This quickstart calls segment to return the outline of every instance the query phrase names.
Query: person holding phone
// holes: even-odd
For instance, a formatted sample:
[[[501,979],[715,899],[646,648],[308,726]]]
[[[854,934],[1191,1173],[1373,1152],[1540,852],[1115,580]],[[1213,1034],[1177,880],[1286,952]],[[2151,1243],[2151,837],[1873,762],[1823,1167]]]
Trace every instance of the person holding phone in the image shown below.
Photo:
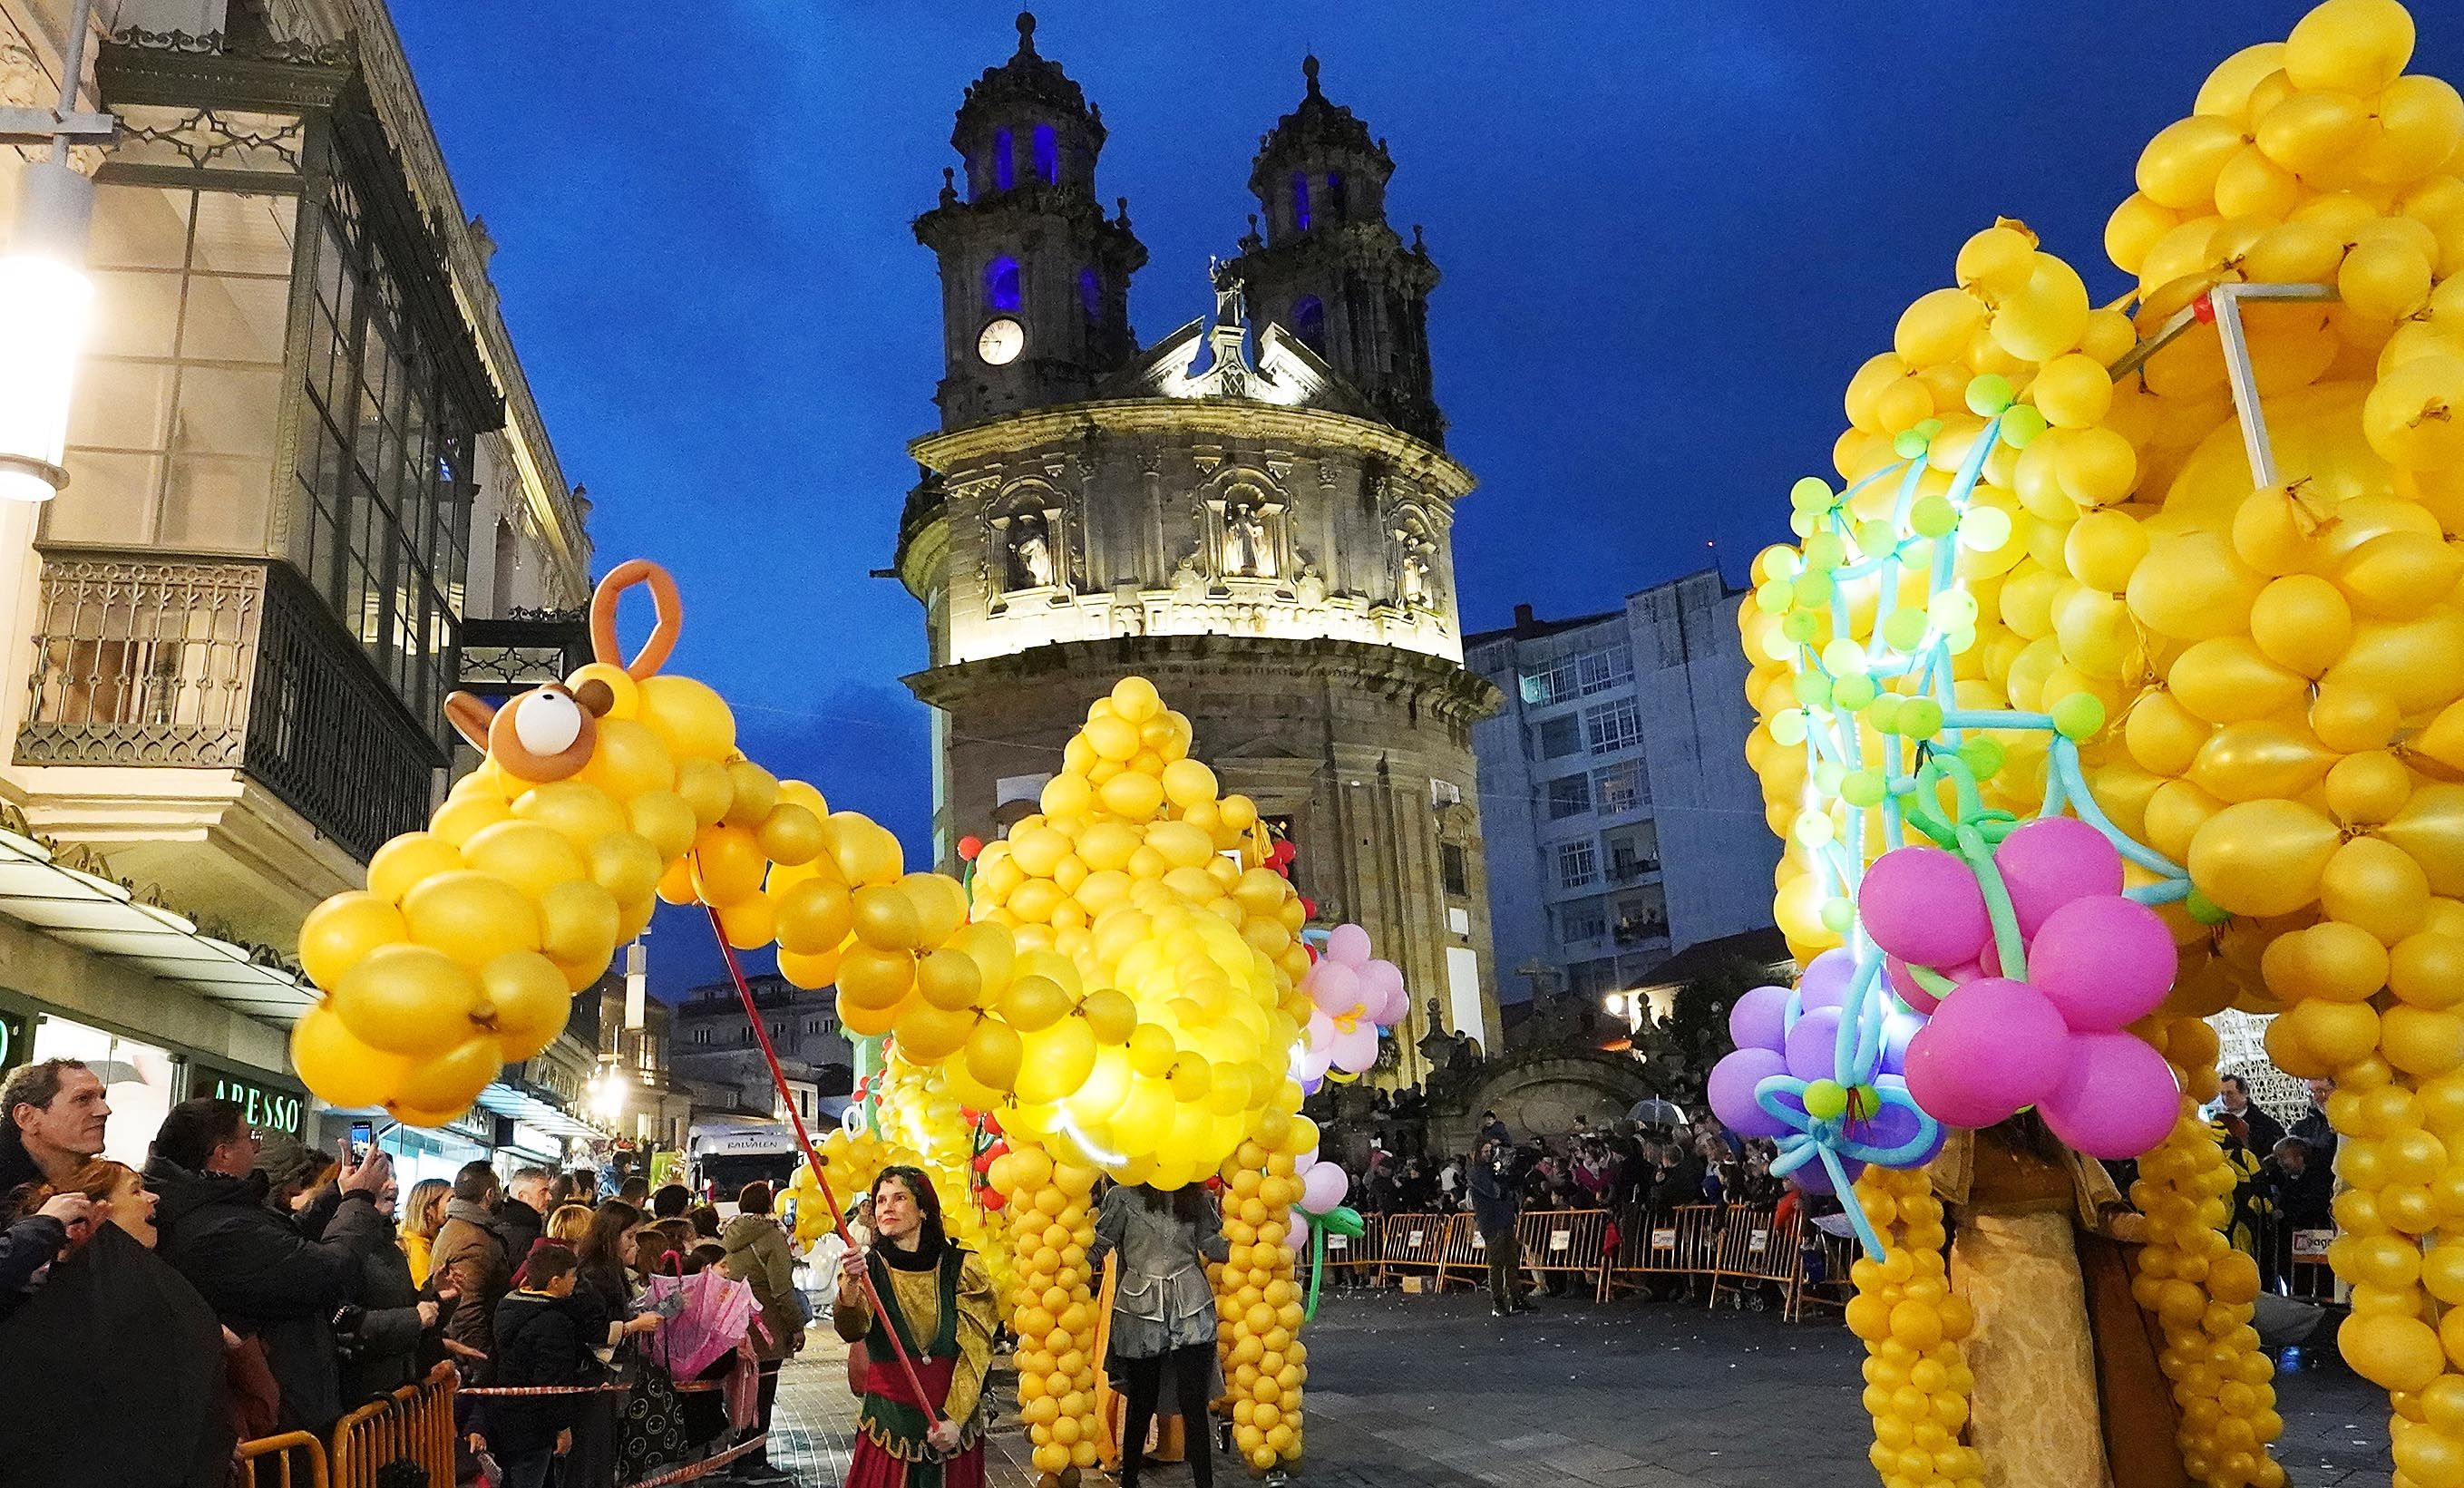
[[[1203,1264],[1227,1260],[1230,1253],[1213,1197],[1201,1187],[1192,1185],[1169,1192],[1142,1185],[1118,1185],[1103,1197],[1088,1259],[1089,1279],[1099,1277],[1107,1257],[1117,1257],[1108,1368],[1125,1379],[1127,1403],[1121,1439],[1121,1488],[1136,1488],[1147,1434],[1156,1413],[1167,1374],[1173,1386],[1197,1488],[1211,1488],[1213,1440],[1205,1426],[1216,1362],[1217,1306]]]

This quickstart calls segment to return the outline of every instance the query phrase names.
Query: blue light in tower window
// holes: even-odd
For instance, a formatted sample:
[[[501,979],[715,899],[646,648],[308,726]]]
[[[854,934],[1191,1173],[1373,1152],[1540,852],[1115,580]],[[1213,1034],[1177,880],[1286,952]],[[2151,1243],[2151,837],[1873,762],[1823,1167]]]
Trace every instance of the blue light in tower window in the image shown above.
[[[1323,353],[1325,333],[1325,310],[1321,299],[1313,295],[1300,297],[1294,304],[1292,315],[1294,332],[1311,350]]]
[[[1015,312],[1021,309],[1022,297],[1020,266],[1015,258],[1001,254],[989,261],[984,271],[984,298],[987,310]]]
[[[1340,219],[1348,213],[1348,189],[1345,178],[1340,172],[1330,171],[1326,177],[1327,196],[1331,209]]]
[[[1032,139],[1035,176],[1045,184],[1058,184],[1058,157],[1057,139],[1054,127],[1048,123],[1036,125]]]
[[[1100,320],[1102,317],[1102,287],[1096,272],[1092,267],[1085,267],[1079,272],[1078,286],[1085,314],[1089,320]]]
[[[1309,231],[1311,222],[1309,185],[1306,172],[1294,172],[1291,178],[1292,206],[1294,229],[1298,231]]]
[[[1014,137],[1011,130],[1004,128],[996,131],[994,138],[993,180],[996,190],[1008,190],[1014,186]]]

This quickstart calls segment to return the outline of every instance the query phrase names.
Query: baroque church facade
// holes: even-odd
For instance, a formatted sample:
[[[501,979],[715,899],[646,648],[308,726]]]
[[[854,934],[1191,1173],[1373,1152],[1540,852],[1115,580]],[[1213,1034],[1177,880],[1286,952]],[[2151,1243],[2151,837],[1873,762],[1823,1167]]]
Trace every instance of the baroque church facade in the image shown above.
[[[1122,200],[1108,216],[1094,183],[1106,127],[1077,83],[1037,51],[1032,15],[1020,16],[1018,53],[968,88],[952,140],[962,159],[913,230],[940,261],[945,361],[938,429],[911,443],[922,475],[901,514],[895,571],[924,608],[933,666],[904,680],[935,711],[936,838],[944,857],[960,835],[994,836],[1030,811],[1089,700],[1130,673],[1148,675],[1195,725],[1197,753],[1296,843],[1295,882],[1326,925],[1356,920],[1404,971],[1416,1005],[1378,1079],[1416,1083],[1428,1067],[1420,1044],[1460,1033],[1498,1049],[1499,1024],[1470,727],[1499,705],[1495,687],[1463,667],[1450,537],[1454,508],[1474,478],[1446,453],[1428,357],[1426,298],[1440,277],[1414,227],[1408,246],[1384,216],[1392,159],[1359,118],[1324,98],[1314,57],[1305,62],[1306,97],[1263,138],[1248,184],[1260,206],[1233,258],[1214,264],[1214,310],[1142,349],[1128,322],[1129,279],[1147,261]]]

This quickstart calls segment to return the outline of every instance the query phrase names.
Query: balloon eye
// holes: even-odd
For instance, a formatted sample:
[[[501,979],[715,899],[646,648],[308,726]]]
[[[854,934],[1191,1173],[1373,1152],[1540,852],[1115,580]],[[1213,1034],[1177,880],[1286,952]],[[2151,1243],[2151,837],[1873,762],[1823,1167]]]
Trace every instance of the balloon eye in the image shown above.
[[[555,756],[571,748],[580,737],[583,714],[579,706],[568,693],[541,689],[521,699],[515,719],[515,733],[523,749],[541,759]]]

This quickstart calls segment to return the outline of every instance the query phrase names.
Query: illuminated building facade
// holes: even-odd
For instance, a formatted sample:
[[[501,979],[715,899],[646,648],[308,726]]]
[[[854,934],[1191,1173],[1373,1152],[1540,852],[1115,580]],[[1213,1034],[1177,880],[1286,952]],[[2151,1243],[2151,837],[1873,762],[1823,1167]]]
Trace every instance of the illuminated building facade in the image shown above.
[[[1454,508],[1474,479],[1442,450],[1443,421],[1430,393],[1425,301],[1439,275],[1418,237],[1407,248],[1383,215],[1391,160],[1358,117],[1324,98],[1311,58],[1305,98],[1263,139],[1250,182],[1265,219],[1214,272],[1215,310],[1141,350],[1127,321],[1128,277],[1146,261],[1123,203],[1107,217],[1094,182],[1105,128],[1076,83],[1036,50],[1032,17],[1022,17],[1019,53],[969,88],[952,141],[964,159],[914,230],[941,260],[945,356],[940,429],[910,447],[924,472],[901,517],[896,569],[924,608],[934,666],[907,682],[935,711],[937,850],[946,863],[959,835],[992,835],[1029,811],[1089,700],[1131,672],[1148,675],[1196,725],[1199,754],[1297,843],[1296,882],[1327,924],[1356,920],[1404,970],[1417,1004],[1382,1079],[1417,1081],[1422,1035],[1461,1030],[1494,1049],[1498,1026],[1470,728],[1498,706],[1497,689],[1463,667],[1450,538]]]

